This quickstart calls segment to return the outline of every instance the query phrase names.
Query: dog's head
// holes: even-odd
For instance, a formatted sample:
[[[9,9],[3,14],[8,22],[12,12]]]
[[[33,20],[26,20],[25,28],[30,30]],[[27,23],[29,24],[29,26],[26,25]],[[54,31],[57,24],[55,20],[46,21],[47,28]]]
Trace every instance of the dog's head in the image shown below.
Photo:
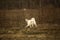
[[[26,23],[28,20],[29,19],[25,19]]]
[[[35,20],[35,18],[31,18],[31,20]]]

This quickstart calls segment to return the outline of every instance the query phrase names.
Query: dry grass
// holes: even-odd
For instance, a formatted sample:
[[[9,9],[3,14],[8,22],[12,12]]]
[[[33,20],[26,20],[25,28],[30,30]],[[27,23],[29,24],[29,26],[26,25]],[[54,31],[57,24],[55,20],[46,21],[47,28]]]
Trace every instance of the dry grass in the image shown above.
[[[34,28],[29,28],[31,30],[28,30],[28,28],[26,30],[25,28],[21,30],[19,29],[10,29],[0,30],[0,39],[3,40],[55,40],[56,37],[54,36],[58,36],[56,34],[57,30],[53,29],[53,25],[48,25],[50,24],[46,25],[48,24],[39,24],[37,28],[32,27]],[[47,29],[48,26],[51,26],[53,30]],[[45,25],[46,27],[47,28],[44,27]],[[39,27],[39,25],[40,25],[40,26]],[[54,24],[54,26],[55,26],[55,25]],[[42,27],[42,28],[41,29],[41,27]],[[44,30],[44,28],[45,28],[45,29]],[[1,32],[2,32],[2,33],[1,34]]]

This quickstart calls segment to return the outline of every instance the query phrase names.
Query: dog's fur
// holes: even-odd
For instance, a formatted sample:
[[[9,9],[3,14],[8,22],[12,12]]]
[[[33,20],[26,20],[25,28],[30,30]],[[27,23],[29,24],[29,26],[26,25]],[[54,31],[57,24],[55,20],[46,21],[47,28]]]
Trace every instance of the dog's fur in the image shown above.
[[[30,20],[26,19],[24,20],[27,22],[27,26],[25,27],[30,27],[31,28],[35,26],[36,28],[37,26],[35,19],[36,18],[31,18]]]

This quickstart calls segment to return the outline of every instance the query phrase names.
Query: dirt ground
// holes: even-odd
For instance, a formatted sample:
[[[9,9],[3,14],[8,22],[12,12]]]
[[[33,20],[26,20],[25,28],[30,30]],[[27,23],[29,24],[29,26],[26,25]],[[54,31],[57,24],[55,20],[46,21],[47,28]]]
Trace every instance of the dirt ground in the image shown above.
[[[59,31],[60,32],[58,28],[55,28],[55,27],[59,27],[60,26],[55,24],[55,25],[39,24],[37,28],[34,27],[33,28],[25,28],[20,30],[19,28],[15,28],[15,29],[11,28],[10,29],[5,29],[3,30],[2,29],[0,30],[0,40],[59,40],[60,39],[60,36],[59,35],[60,35]],[[48,26],[51,26],[52,28],[50,28],[48,29]],[[45,27],[46,26],[46,27]],[[55,29],[54,28],[55,28]],[[29,29],[29,30],[28,30]]]

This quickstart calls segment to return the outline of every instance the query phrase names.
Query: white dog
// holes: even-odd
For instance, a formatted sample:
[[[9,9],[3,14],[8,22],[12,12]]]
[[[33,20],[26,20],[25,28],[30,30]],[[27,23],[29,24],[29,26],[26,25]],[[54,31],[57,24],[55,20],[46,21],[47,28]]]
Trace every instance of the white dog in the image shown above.
[[[31,18],[30,20],[26,19],[24,20],[27,22],[27,26],[25,27],[30,27],[30,28],[34,26],[37,27],[37,25],[35,19],[36,18]]]

